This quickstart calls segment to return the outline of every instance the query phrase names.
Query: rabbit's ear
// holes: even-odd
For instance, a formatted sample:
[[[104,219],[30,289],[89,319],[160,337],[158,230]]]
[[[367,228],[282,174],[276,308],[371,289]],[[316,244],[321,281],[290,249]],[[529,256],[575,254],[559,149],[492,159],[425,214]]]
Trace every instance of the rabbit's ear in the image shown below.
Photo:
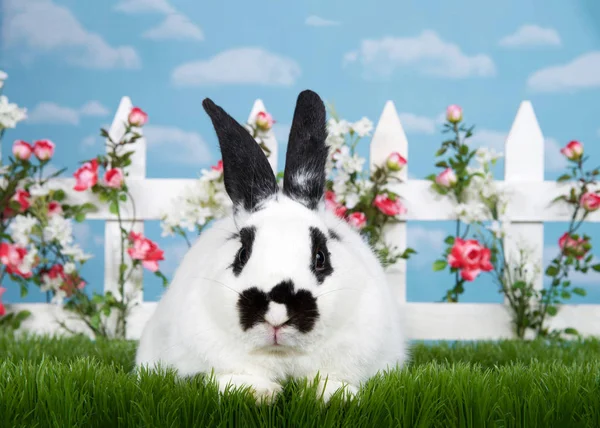
[[[325,107],[320,97],[314,91],[306,90],[299,94],[289,137],[283,183],[283,193],[295,200],[303,204],[310,209],[316,209],[323,197],[326,177],[325,167],[328,154],[328,148],[325,143],[327,136]]]
[[[207,97],[202,104],[205,110],[211,119],[218,138],[223,162],[224,185],[236,209],[242,207],[249,212],[254,211],[258,204],[278,192],[278,185],[274,174],[265,154],[249,132],[227,113]]]

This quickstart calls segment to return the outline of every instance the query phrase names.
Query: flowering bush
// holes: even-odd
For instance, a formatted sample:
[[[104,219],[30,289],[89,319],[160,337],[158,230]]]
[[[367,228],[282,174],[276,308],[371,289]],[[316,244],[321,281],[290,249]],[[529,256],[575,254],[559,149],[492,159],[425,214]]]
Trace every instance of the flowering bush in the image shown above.
[[[534,286],[542,269],[530,262],[531,249],[518,242],[515,255],[507,255],[504,239],[508,236],[504,226],[508,221],[506,216],[507,196],[496,187],[490,170],[500,155],[485,149],[471,150],[465,141],[474,134],[462,122],[463,114],[459,106],[453,105],[448,107],[444,132],[453,132],[453,138],[445,141],[435,155],[439,157],[451,150],[452,156],[438,162],[436,166],[443,169],[439,174],[428,176],[433,190],[439,194],[452,199],[456,207],[456,232],[454,236],[448,236],[445,241],[448,246],[443,258],[434,262],[433,269],[439,271],[450,267],[450,272],[455,274],[455,285],[448,290],[444,299],[449,302],[457,302],[466,282],[472,281],[482,272],[490,272],[513,312],[513,321],[517,337],[524,338],[527,331],[533,331],[537,336],[559,338],[564,334],[578,334],[574,328],[567,328],[561,331],[549,331],[546,323],[547,317],[557,315],[559,304],[570,298],[571,294],[586,295],[585,290],[577,287],[571,289],[568,274],[573,270],[586,273],[590,268],[600,272],[600,264],[591,265],[592,255],[588,253],[591,248],[589,236],[579,236],[576,232],[589,212],[600,209],[600,195],[591,190],[600,171],[596,169],[588,172],[583,170],[584,152],[582,143],[572,141],[560,151],[571,162],[570,173],[559,177],[558,182],[569,181],[575,183],[568,194],[554,199],[568,204],[574,209],[568,230],[559,240],[560,253],[551,262],[544,273],[551,278],[551,287],[539,290]],[[469,167],[473,157],[479,164],[478,168]],[[475,239],[466,239],[469,232],[473,232]]]
[[[329,147],[330,156],[326,164],[327,176],[325,199],[325,206],[358,230],[376,250],[384,267],[393,264],[400,258],[407,258],[416,251],[408,248],[401,252],[396,247],[386,243],[383,238],[383,230],[386,225],[395,222],[407,209],[402,205],[399,195],[388,188],[391,181],[400,181],[392,174],[401,170],[406,164],[406,160],[398,153],[391,153],[385,164],[377,167],[370,175],[363,174],[365,159],[360,157],[354,151],[360,139],[369,135],[373,128],[372,122],[365,118],[353,123],[333,117],[327,122],[328,136],[326,143]],[[183,237],[190,246],[192,244],[187,232],[195,232],[198,236],[212,220],[222,218],[231,213],[232,206],[224,188],[222,162],[220,161],[209,170],[203,170],[199,179],[172,203],[173,209],[164,215],[162,220],[163,236],[177,235]],[[259,112],[253,122],[246,123],[245,127],[252,134],[268,157],[270,152],[263,139],[274,123],[271,115],[266,112]],[[282,179],[282,173],[278,173],[278,178]]]
[[[132,291],[127,289],[127,285],[135,282],[135,273],[142,267],[152,272],[162,280],[165,287],[169,281],[159,269],[159,262],[164,260],[164,254],[158,245],[133,229],[135,224],[135,204],[126,182],[128,174],[127,167],[131,165],[131,157],[135,151],[129,149],[141,136],[137,130],[145,125],[148,119],[147,114],[138,107],[134,107],[129,113],[122,138],[118,141],[114,141],[106,130],[102,129],[101,134],[107,141],[107,152],[83,163],[74,174],[75,182],[73,189],[78,192],[90,192],[98,197],[101,202],[108,204],[109,212],[117,216],[121,236],[120,241],[120,256],[118,282],[118,289],[116,293],[109,291],[91,296],[81,293],[66,305],[67,309],[74,310],[96,335],[123,338],[127,337],[127,316],[136,304]],[[123,205],[129,203],[133,213],[130,226],[126,227],[122,214],[124,209]],[[110,327],[110,319],[115,320],[114,329]],[[134,289],[143,287],[140,283],[135,283]]]
[[[63,170],[50,174],[45,173],[55,151],[55,144],[49,140],[38,140],[32,144],[17,139],[12,146],[12,154],[7,165],[0,164],[0,237],[0,284],[6,275],[21,288],[21,297],[29,293],[29,286],[33,284],[46,293],[49,301],[60,303],[72,297],[77,290],[81,290],[87,284],[79,274],[80,267],[90,258],[73,240],[72,220],[82,221],[86,213],[94,208],[91,204],[67,205],[65,192],[52,185],[54,179],[62,174]],[[16,122],[25,118],[25,111],[12,104],[6,104],[11,106],[12,111],[0,111],[0,125],[3,129],[16,126]],[[0,325],[16,328],[30,314],[26,311],[8,314],[0,299]],[[0,296],[7,288],[1,287]]]

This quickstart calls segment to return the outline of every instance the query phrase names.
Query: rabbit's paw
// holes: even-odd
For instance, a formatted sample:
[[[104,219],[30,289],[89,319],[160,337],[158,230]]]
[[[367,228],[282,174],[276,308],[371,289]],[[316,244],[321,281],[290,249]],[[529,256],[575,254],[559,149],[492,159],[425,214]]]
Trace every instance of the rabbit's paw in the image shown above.
[[[222,375],[218,377],[219,391],[222,393],[229,389],[235,390],[249,387],[256,400],[257,404],[259,404],[264,400],[267,402],[272,402],[275,398],[283,389],[279,383],[273,382],[263,377],[251,375],[235,375]]]

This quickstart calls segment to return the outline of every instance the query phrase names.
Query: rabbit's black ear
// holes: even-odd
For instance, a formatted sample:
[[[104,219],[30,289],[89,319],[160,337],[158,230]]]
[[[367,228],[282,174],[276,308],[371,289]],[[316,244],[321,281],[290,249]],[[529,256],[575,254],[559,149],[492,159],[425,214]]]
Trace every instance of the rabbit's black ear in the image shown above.
[[[328,154],[328,148],[325,143],[327,136],[325,107],[320,97],[313,91],[305,90],[299,94],[295,110],[289,137],[284,174],[283,187],[284,194],[314,210],[323,199],[326,177],[325,167]]]
[[[247,211],[252,212],[264,200],[277,193],[278,187],[275,176],[265,154],[249,132],[227,113],[207,97],[202,104],[205,110],[211,119],[218,138],[223,162],[224,183],[226,190],[236,209],[242,207]]]

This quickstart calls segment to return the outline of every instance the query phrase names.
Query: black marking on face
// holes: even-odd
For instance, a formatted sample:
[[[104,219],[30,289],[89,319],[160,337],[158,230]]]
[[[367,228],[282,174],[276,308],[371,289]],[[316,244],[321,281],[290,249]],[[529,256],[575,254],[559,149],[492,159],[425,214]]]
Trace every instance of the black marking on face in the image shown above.
[[[332,229],[330,229],[328,230],[328,234],[331,240],[341,241],[341,237]]]
[[[239,276],[239,275],[249,259],[251,255],[256,232],[256,228],[254,226],[242,228],[239,232],[239,235],[241,243],[241,246],[235,256],[235,258],[231,266],[233,268],[233,272],[235,276]]]
[[[327,248],[327,239],[324,233],[317,228],[311,226],[310,230],[311,244],[311,254],[310,269],[316,277],[319,284],[322,284],[326,277],[330,275],[333,271],[333,268],[330,262],[330,254]]]
[[[268,310],[269,303],[272,302],[285,305],[289,319],[284,325],[296,327],[299,332],[304,333],[310,332],[313,328],[319,316],[317,305],[317,300],[310,291],[304,290],[294,291],[294,283],[290,280],[286,280],[273,287],[268,294],[253,287],[244,291],[241,295],[238,301],[238,308],[240,312],[240,323],[243,330],[245,331],[262,322]]]
[[[242,292],[238,300],[237,304],[240,315],[240,323],[243,330],[245,331],[264,320],[264,317],[268,311],[269,301],[267,294],[256,287],[252,287]]]

